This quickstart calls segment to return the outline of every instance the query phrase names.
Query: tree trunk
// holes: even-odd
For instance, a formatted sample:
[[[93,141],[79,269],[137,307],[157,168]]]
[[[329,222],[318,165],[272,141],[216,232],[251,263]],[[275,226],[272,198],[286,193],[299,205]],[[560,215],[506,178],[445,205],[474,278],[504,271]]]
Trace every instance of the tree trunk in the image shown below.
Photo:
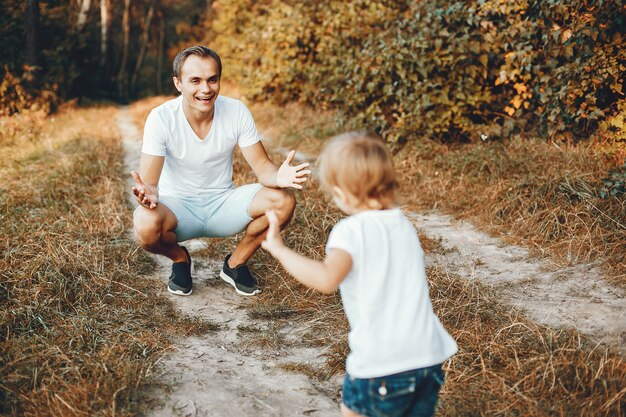
[[[100,48],[101,52],[100,59],[100,67],[101,79],[105,88],[110,85],[111,79],[111,49],[110,47],[111,41],[110,37],[112,21],[111,4],[111,0],[100,0],[101,30],[101,43]]]
[[[77,22],[76,26],[78,31],[82,31],[86,24],[88,18],[88,14],[91,6],[91,0],[80,0],[79,3],[79,10]]]
[[[154,0],[150,5],[144,22],[144,26],[141,39],[141,44],[136,63],[135,68],[131,80],[130,89],[133,95],[136,93],[136,84],[143,62],[146,53],[150,38],[150,29],[155,8],[157,1],[158,0]]]
[[[39,41],[39,0],[26,0],[25,23],[25,37],[26,39],[25,62],[28,66],[35,67],[39,65],[38,55]]]
[[[156,84],[157,94],[162,94],[163,92],[162,79],[163,81],[163,66],[165,43],[165,28],[166,26],[165,15],[161,9],[159,8],[158,14],[159,18],[159,37],[158,54],[157,63],[156,80]]]
[[[128,99],[128,75],[127,71],[129,42],[130,38],[130,14],[131,0],[124,0],[125,7],[124,8],[122,28],[123,33],[122,56],[117,79],[118,85],[118,97],[125,101]]]

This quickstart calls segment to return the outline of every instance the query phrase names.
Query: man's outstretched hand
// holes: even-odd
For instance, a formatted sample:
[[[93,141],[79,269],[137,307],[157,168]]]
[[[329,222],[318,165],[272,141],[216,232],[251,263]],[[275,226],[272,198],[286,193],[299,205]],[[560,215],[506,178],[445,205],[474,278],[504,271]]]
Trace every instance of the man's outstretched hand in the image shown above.
[[[136,183],[136,185],[132,187],[133,194],[136,196],[138,202],[146,208],[153,209],[157,206],[158,202],[158,193],[157,188],[149,185],[144,184],[140,176],[137,172],[133,170],[131,174]]]
[[[297,189],[301,189],[303,188],[301,184],[307,181],[307,176],[312,172],[306,168],[309,166],[309,163],[303,163],[299,165],[293,166],[290,165],[295,155],[295,151],[291,149],[286,159],[279,168],[276,177],[276,185],[281,188],[287,188],[289,187]]]

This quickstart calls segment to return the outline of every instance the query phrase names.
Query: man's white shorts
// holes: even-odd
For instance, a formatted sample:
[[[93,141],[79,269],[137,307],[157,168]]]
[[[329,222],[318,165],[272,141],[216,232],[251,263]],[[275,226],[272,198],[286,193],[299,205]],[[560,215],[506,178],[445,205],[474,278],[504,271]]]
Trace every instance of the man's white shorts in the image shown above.
[[[236,188],[215,191],[202,196],[184,197],[160,196],[159,203],[163,204],[171,210],[179,221],[175,233],[179,242],[200,237],[227,237],[242,232],[253,219],[249,216],[249,208],[256,193],[263,187],[260,183],[244,185]]]

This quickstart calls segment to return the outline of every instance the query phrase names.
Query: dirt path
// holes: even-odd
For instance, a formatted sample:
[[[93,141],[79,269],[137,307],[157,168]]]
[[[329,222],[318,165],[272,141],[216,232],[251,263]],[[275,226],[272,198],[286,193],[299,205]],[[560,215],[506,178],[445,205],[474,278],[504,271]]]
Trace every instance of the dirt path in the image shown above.
[[[203,416],[236,417],[263,416],[302,416],[327,417],[339,415],[337,389],[340,383],[335,379],[319,385],[305,376],[287,372],[278,366],[284,363],[323,363],[318,351],[307,349],[287,348],[272,350],[247,346],[239,335],[240,325],[266,328],[267,322],[250,320],[244,308],[252,300],[237,295],[231,287],[224,284],[217,276],[221,267],[221,261],[201,258],[193,255],[199,250],[204,248],[205,243],[199,239],[185,243],[194,260],[194,293],[190,297],[171,296],[181,311],[193,317],[199,317],[220,325],[221,330],[208,334],[204,337],[192,337],[178,342],[176,351],[161,360],[152,376],[156,386],[161,384],[148,394],[154,407],[148,416]],[[127,171],[138,168],[141,138],[127,109],[123,107],[118,115],[117,123],[125,145],[125,164]],[[159,264],[154,277],[156,284],[167,297],[166,280],[171,262],[163,257],[156,257]],[[283,329],[287,340],[298,336],[298,328]],[[129,190],[129,198],[134,199]]]
[[[451,217],[431,213],[411,215],[414,222],[427,236],[439,240],[445,249],[444,253],[429,256],[428,263],[440,265],[468,279],[476,279],[497,289],[503,297],[504,302],[526,311],[529,316],[538,322],[555,328],[572,327],[593,338],[599,343],[617,347],[623,355],[626,351],[626,298],[623,290],[608,286],[602,278],[602,270],[591,264],[581,264],[566,268],[560,268],[546,260],[533,259],[525,248],[505,244],[500,240],[477,230],[469,223],[456,221]]]
[[[176,351],[161,361],[154,375],[154,380],[170,388],[156,389],[150,395],[156,403],[149,416],[338,416],[338,397],[339,377],[321,384],[312,381],[305,376],[285,372],[279,365],[283,363],[298,362],[321,363],[318,350],[286,348],[275,350],[243,347],[239,331],[241,325],[267,326],[266,322],[251,322],[244,308],[251,300],[238,296],[216,277],[222,261],[195,257],[194,294],[189,297],[173,297],[174,302],[183,312],[220,324],[223,329],[201,338],[190,338],[180,341]],[[604,284],[599,270],[592,265],[580,265],[565,269],[558,269],[547,261],[531,259],[526,249],[503,244],[500,240],[478,231],[471,225],[436,213],[422,214],[411,213],[411,219],[429,237],[440,241],[445,250],[438,254],[430,254],[427,258],[428,265],[439,265],[469,279],[478,279],[502,292],[503,302],[522,308],[537,321],[555,327],[574,327],[601,343],[617,346],[623,354],[626,348],[626,298],[623,291]],[[121,109],[117,121],[126,149],[125,165],[129,169],[138,167],[141,139],[127,109]],[[166,294],[165,278],[169,273],[170,261],[158,256],[159,266],[154,278]],[[205,246],[202,240],[194,240],[186,244],[192,255]],[[296,337],[301,329],[283,329],[287,338]]]

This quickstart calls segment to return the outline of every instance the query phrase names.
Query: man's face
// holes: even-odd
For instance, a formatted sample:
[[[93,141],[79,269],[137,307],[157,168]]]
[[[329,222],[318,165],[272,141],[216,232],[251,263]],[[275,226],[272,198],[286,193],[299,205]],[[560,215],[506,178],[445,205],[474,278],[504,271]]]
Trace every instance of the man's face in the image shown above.
[[[185,61],[180,72],[180,78],[175,77],[173,78],[175,86],[182,95],[184,104],[189,110],[194,110],[203,113],[212,113],[215,101],[217,99],[220,89],[220,76],[217,63],[213,58],[207,57],[205,58],[194,55],[190,55]]]

